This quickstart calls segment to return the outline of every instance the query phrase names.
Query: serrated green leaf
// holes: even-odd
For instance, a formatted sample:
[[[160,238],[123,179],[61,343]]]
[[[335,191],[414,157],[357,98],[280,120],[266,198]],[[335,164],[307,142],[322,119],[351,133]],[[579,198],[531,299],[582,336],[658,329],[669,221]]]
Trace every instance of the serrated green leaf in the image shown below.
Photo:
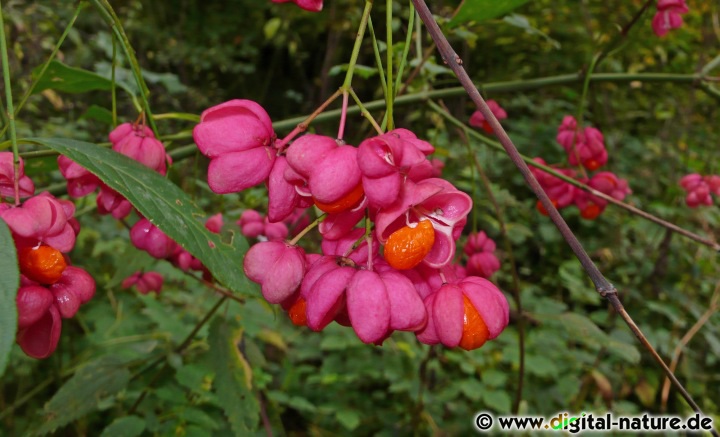
[[[511,11],[528,2],[530,0],[467,0],[455,16],[449,23],[450,26],[454,26],[471,21],[479,22],[498,17]]]
[[[625,360],[632,364],[636,364],[640,362],[641,356],[639,350],[634,345],[618,341],[613,340],[609,340],[605,346],[610,354],[615,355]]]
[[[598,348],[607,344],[609,341],[608,335],[604,332],[594,323],[588,318],[579,314],[571,313],[565,313],[560,316],[561,322],[574,340],[594,348]]]
[[[88,364],[77,371],[55,394],[45,406],[44,411],[45,421],[38,430],[36,434],[47,434],[89,413],[97,408],[99,403],[103,398],[114,395],[126,387],[130,379],[130,373],[121,360],[112,356],[106,356]]]
[[[28,140],[50,148],[73,160],[97,176],[107,185],[129,200],[140,213],[204,264],[218,281],[233,291],[246,293],[250,290],[256,290],[243,274],[242,261],[248,242],[241,236],[235,237],[232,243],[223,242],[218,235],[207,230],[199,218],[207,215],[194,204],[188,196],[169,180],[139,163],[123,155],[91,143],[66,139],[48,138]]]
[[[223,318],[217,317],[211,325],[209,338],[210,348],[210,358],[216,373],[214,384],[218,396],[218,400],[226,415],[236,436],[243,436],[250,435],[257,427],[260,409],[258,400],[251,387],[251,370],[249,365],[238,349],[238,345],[242,337],[242,329],[230,326]]]
[[[15,245],[9,229],[4,221],[0,219],[0,376],[2,376],[7,365],[9,354],[15,341],[15,337],[17,326],[17,314],[16,297],[19,286],[20,276],[18,268]]]
[[[68,66],[57,60],[53,60],[49,65],[44,75],[41,77],[33,91],[36,94],[48,89],[56,90],[61,92],[74,93],[80,93],[97,90],[108,91],[112,89],[112,81],[93,72],[78,68]],[[34,79],[38,76],[42,66],[38,66],[32,73]],[[123,88],[120,83],[115,84],[124,89],[131,94],[131,90]]]
[[[107,427],[103,431],[100,437],[135,437],[141,435],[146,427],[146,423],[143,418],[136,416],[127,416],[115,420]]]

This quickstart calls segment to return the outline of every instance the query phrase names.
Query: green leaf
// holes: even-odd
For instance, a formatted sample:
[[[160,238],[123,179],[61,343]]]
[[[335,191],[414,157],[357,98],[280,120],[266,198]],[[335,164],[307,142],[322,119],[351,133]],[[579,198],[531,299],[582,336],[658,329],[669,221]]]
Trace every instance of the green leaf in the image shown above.
[[[44,434],[49,433],[95,410],[102,399],[117,393],[126,387],[130,379],[130,373],[121,360],[113,356],[106,356],[88,364],[77,371],[70,380],[65,383],[45,406],[44,411],[45,421],[36,434]]]
[[[573,313],[565,313],[560,316],[561,322],[574,340],[585,344],[593,348],[598,348],[607,344],[609,340],[608,335],[604,332],[594,323],[588,317]]]
[[[115,420],[107,427],[103,431],[100,437],[133,437],[140,436],[146,428],[146,423],[143,418],[136,416],[125,416],[127,417],[122,417]]]
[[[169,180],[126,156],[94,144],[75,140],[52,138],[28,140],[57,151],[76,162],[97,176],[107,185],[129,200],[140,213],[204,264],[218,281],[233,291],[246,293],[250,290],[256,290],[243,274],[242,261],[248,242],[242,237],[234,238],[231,243],[223,242],[219,235],[209,232],[198,218],[207,216],[204,212],[195,205],[188,196]]]
[[[337,411],[335,415],[337,420],[347,429],[350,431],[352,431],[358,427],[360,423],[360,417],[357,411],[353,410],[345,409]]]
[[[498,17],[511,11],[528,2],[530,0],[467,0],[462,6],[460,10],[456,15],[449,23],[451,27],[471,21],[479,22]]]
[[[214,384],[218,396],[218,400],[226,415],[236,436],[242,436],[251,435],[256,428],[260,411],[258,399],[252,390],[251,383],[252,379],[250,366],[238,348],[242,338],[242,330],[231,326],[222,318],[216,317],[211,326],[209,338],[210,348],[210,358],[216,374]]]
[[[17,326],[17,314],[16,297],[19,286],[20,276],[18,268],[15,245],[10,232],[5,222],[0,219],[0,376],[2,376],[7,365],[9,354],[15,341],[15,337]]]
[[[525,16],[517,14],[511,14],[504,17],[503,21],[509,24],[522,29],[527,33],[533,35],[541,36],[556,49],[561,49],[561,44],[557,41],[553,39],[548,35],[540,30],[532,26],[529,21]]]
[[[44,75],[41,77],[33,91],[36,94],[48,89],[69,93],[82,93],[96,90],[109,91],[112,87],[112,81],[93,72],[78,68],[68,66],[54,59],[49,65]],[[38,66],[32,73],[34,79],[38,76],[42,66]],[[124,87],[119,83],[115,83],[119,87],[125,89],[128,93],[133,94],[130,90]]]
[[[112,117],[112,112],[106,108],[96,105],[91,105],[80,118],[80,120],[87,119],[94,120],[98,121],[107,125],[112,125],[113,120]]]

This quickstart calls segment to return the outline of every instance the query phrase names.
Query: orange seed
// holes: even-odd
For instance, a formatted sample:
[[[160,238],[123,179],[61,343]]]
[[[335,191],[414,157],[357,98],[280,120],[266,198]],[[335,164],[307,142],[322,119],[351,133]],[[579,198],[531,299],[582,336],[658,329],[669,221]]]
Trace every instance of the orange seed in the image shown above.
[[[299,297],[293,304],[288,311],[288,315],[293,324],[297,326],[307,326],[306,301],[303,297]]]
[[[332,203],[323,203],[314,198],[312,199],[317,207],[324,212],[334,214],[350,209],[358,204],[364,193],[361,182],[352,190],[347,194],[338,200]]]
[[[489,335],[489,331],[484,321],[477,310],[466,296],[463,296],[464,310],[463,332],[459,346],[468,351],[476,349],[482,346],[488,339]]]
[[[435,232],[430,220],[422,220],[413,228],[406,226],[392,233],[385,244],[384,256],[389,265],[396,269],[401,270],[411,269],[418,265],[425,258],[432,248],[435,240]]]
[[[31,280],[42,284],[49,285],[58,281],[67,266],[66,262],[61,252],[49,246],[43,245],[35,248],[29,247],[23,247],[19,249],[18,256],[21,273]]]

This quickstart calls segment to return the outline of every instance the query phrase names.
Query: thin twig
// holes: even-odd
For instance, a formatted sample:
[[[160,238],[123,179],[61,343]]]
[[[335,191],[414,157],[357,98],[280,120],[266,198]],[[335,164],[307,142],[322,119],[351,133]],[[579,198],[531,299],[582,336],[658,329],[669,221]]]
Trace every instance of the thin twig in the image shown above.
[[[527,166],[520,155],[517,149],[485,101],[462,66],[462,60],[453,49],[435,21],[424,0],[412,0],[418,12],[428,31],[434,40],[443,59],[453,71],[469,96],[490,125],[513,162],[519,170],[532,190],[540,200],[554,223],[580,262],[601,296],[607,298],[643,345],[648,350],[689,404],[697,412],[704,415],[698,405],[664,362],[629,315],[618,298],[616,289],[603,275],[594,263],[563,219]],[[718,436],[717,432],[713,430],[712,434]]]
[[[670,369],[673,373],[675,371],[679,362],[682,351],[692,339],[700,330],[715,312],[719,310],[718,302],[720,295],[720,283],[718,283],[711,299],[710,305],[708,308],[682,338],[674,350],[670,365]],[[670,389],[670,380],[666,377],[664,381],[661,396],[661,411],[666,411],[668,398]]]

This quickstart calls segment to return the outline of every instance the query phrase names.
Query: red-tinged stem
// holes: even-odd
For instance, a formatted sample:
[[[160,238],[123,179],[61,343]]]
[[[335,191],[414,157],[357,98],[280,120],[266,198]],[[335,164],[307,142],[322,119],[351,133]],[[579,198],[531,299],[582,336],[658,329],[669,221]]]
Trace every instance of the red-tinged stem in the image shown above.
[[[424,0],[412,0],[418,12],[428,31],[435,42],[444,61],[453,71],[463,87],[490,125],[513,162],[517,167],[534,193],[538,197],[561,234],[573,251],[595,286],[601,296],[608,299],[612,305],[625,321],[641,343],[650,353],[683,396],[690,406],[697,412],[704,415],[695,401],[667,366],[629,315],[624,308],[617,295],[617,290],[602,274],[586,252],[528,168],[514,144],[486,103],[462,66],[462,60],[453,49],[437,24]],[[718,436],[717,432],[713,430],[712,434]]]
[[[349,101],[349,93],[347,89],[342,89],[342,95],[343,97],[341,113],[339,126],[337,138],[339,141],[343,139],[346,122],[347,109]]]
[[[278,150],[282,150],[295,136],[307,130],[308,127],[317,116],[324,112],[327,107],[343,93],[343,89],[339,89],[332,95],[312,113],[295,127],[289,134],[280,141],[276,142],[275,146]]]

